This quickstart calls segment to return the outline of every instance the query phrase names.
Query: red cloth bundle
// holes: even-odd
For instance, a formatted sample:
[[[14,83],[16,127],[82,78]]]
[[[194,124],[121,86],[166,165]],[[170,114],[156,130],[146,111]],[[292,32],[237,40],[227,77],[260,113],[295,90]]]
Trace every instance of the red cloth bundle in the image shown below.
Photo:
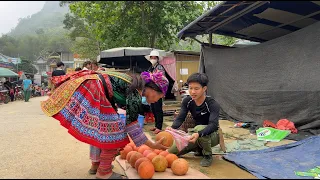
[[[272,122],[268,120],[265,120],[263,123],[263,127],[270,127],[275,128],[281,130],[290,130],[292,134],[293,133],[297,133],[298,131],[295,127],[293,122],[290,121],[286,119],[281,119],[276,123],[278,124],[275,124]]]

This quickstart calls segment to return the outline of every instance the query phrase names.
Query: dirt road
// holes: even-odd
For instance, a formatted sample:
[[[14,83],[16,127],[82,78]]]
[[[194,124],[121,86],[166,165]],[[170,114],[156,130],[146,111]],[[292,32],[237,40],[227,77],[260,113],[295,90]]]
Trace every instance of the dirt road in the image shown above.
[[[58,121],[45,115],[41,110],[39,103],[48,97],[31,98],[29,102],[18,101],[7,104],[0,104],[0,178],[38,178],[51,179],[62,178],[95,179],[95,175],[89,175],[87,172],[91,164],[89,157],[89,145],[80,142],[68,134],[67,130],[60,125]],[[254,176],[230,163],[215,156],[215,162],[211,167],[203,168],[199,166],[200,158],[191,158],[185,157],[190,161],[192,167],[202,172],[211,178],[255,178]],[[118,173],[124,174],[118,163],[114,162],[114,171]],[[225,133],[229,131],[229,127],[231,122],[228,124],[222,120],[222,127]],[[237,133],[233,132],[231,133],[241,135],[248,134],[247,130],[243,130],[239,129]],[[151,126],[149,125],[144,128],[148,130]]]
[[[67,133],[67,130],[61,126],[58,121],[43,114],[40,108],[40,101],[44,100],[48,97],[31,98],[29,102],[18,101],[7,104],[0,104],[0,177],[3,178],[78,178],[82,179],[87,178],[93,179],[96,177],[88,174],[87,172],[90,167],[89,150],[89,145],[80,142]]]

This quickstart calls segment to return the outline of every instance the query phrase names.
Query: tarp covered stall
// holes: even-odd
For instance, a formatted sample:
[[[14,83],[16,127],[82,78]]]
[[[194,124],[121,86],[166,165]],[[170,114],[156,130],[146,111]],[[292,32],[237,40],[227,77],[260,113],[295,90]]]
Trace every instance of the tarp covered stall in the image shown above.
[[[270,120],[275,123],[280,119],[285,118],[293,121],[299,131],[308,131],[314,134],[320,134],[320,85],[319,81],[320,77],[320,42],[318,37],[320,37],[320,23],[318,22],[303,29],[267,42],[258,45],[241,48],[234,48],[218,49],[205,46],[202,47],[204,69],[210,80],[208,91],[217,100],[224,111],[230,116],[235,119],[247,122],[254,122],[260,125],[266,120]]]
[[[225,1],[213,8],[189,24],[178,33],[178,37],[182,39],[187,37],[194,38],[198,35],[209,34],[219,34],[262,43],[256,45],[238,48],[221,48],[213,44],[203,44],[201,49],[199,72],[205,72],[209,77],[210,83],[208,88],[209,94],[214,96],[223,109],[231,118],[246,122],[253,122],[261,126],[264,120],[270,120],[275,123],[280,119],[285,118],[293,121],[301,134],[320,134],[320,86],[318,82],[320,78],[320,51],[319,43],[320,29],[320,3],[316,1]]]
[[[213,33],[223,35],[259,42],[265,42],[301,29],[310,25],[320,20],[320,1],[225,1],[208,11],[185,27],[178,33],[178,37],[183,39],[187,37],[194,37],[198,35]]]

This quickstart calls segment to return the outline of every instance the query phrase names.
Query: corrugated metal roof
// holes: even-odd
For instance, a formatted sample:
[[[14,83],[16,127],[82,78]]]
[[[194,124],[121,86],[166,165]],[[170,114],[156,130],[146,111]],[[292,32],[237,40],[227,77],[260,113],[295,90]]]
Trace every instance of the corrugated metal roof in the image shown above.
[[[211,33],[223,35],[259,42],[263,42],[274,39],[298,30],[319,21],[320,19],[320,1],[227,1],[218,5],[195,20],[184,28],[178,33],[178,37],[183,39],[187,37],[195,37],[196,35],[209,34]]]

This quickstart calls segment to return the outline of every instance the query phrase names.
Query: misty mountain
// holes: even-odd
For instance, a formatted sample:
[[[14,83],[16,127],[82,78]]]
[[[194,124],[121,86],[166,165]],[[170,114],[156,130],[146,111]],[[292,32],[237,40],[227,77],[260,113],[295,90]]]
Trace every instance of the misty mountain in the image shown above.
[[[24,35],[33,35],[37,34],[50,33],[48,34],[55,33],[53,34],[65,32],[67,31],[63,28],[63,22],[65,14],[69,12],[68,6],[59,7],[59,1],[46,1],[46,2],[43,7],[39,12],[27,17],[19,19],[19,21],[16,27],[7,34],[13,37],[16,37]]]

